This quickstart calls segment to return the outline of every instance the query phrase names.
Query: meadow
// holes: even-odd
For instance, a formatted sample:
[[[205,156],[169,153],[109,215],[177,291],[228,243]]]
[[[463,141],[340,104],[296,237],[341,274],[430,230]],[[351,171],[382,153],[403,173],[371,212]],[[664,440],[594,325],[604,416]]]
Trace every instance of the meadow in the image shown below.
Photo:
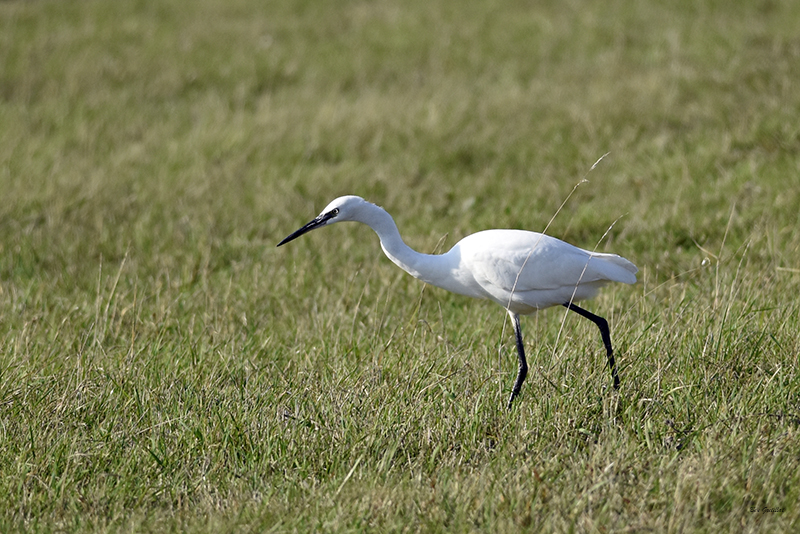
[[[0,532],[778,532],[798,529],[800,515],[800,3],[787,0],[591,2],[324,0],[120,0],[8,0],[0,9]],[[276,249],[276,244],[342,194],[357,194],[388,209],[408,244],[422,252],[442,252],[465,235],[491,227],[543,231],[579,246],[621,254],[640,267],[637,285],[611,285],[584,307],[609,319],[622,383],[613,391],[600,337],[593,324],[558,308],[522,320],[531,371],[515,407],[504,409],[517,366],[512,329],[502,308],[425,286],[391,264],[366,226],[336,225]]]

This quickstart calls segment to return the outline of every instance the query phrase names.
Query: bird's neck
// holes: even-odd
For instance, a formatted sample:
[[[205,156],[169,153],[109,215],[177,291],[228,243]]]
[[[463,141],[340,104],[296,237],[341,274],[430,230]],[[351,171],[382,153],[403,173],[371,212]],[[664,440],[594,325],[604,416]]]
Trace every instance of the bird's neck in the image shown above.
[[[370,226],[377,234],[380,239],[382,249],[388,258],[394,263],[413,276],[424,281],[435,284],[436,274],[442,270],[444,257],[439,255],[432,255],[420,253],[414,250],[403,241],[396,224],[390,215],[384,210],[378,206],[370,205],[369,209],[358,220]]]

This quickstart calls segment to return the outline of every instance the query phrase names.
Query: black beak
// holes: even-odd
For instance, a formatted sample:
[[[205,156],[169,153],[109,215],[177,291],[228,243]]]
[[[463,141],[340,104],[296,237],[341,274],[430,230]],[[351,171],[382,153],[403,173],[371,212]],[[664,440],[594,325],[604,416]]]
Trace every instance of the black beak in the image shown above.
[[[330,219],[338,214],[338,210],[334,210],[317,217],[302,227],[285,238],[277,245],[278,247],[287,243],[325,224]]]

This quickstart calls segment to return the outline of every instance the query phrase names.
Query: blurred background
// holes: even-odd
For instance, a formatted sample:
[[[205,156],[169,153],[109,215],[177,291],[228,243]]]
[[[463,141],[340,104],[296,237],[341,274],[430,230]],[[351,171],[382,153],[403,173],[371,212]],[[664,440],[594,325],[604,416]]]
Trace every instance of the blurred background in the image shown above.
[[[42,524],[101,529],[160,525],[231,528],[235,515],[293,529],[431,526],[448,516],[458,528],[613,529],[625,527],[660,530],[772,524],[786,528],[799,517],[797,508],[765,519],[744,509],[797,503],[797,415],[798,293],[800,279],[800,3],[780,0],[655,2],[362,0],[36,1],[0,1],[0,400],[4,457],[0,486],[9,528],[41,516]],[[619,407],[604,392],[607,371],[594,327],[571,322],[561,334],[561,313],[543,314],[525,322],[533,369],[517,418],[500,411],[516,361],[502,310],[428,288],[390,265],[368,228],[340,225],[276,249],[276,243],[343,194],[358,194],[390,211],[409,245],[422,252],[442,252],[466,234],[493,227],[544,231],[582,247],[621,254],[640,266],[639,285],[610,289],[588,307],[609,318],[626,387]]]

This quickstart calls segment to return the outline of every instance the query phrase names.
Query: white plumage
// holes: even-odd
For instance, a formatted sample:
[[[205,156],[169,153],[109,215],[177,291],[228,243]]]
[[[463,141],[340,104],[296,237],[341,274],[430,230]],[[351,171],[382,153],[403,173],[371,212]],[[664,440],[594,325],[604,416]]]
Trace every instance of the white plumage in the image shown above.
[[[367,224],[378,234],[383,251],[388,258],[411,275],[425,282],[458,294],[494,301],[508,311],[514,324],[519,360],[519,372],[508,403],[509,409],[527,374],[527,370],[518,315],[527,315],[551,306],[562,305],[593,321],[600,328],[616,388],[619,383],[606,320],[574,305],[576,301],[592,298],[602,286],[609,282],[635,283],[638,269],[633,263],[615,254],[589,252],[544,234],[520,230],[498,229],[482,231],[465,237],[444,254],[434,255],[418,253],[405,244],[392,217],[383,209],[356,196],[343,196],[334,200],[313,220],[280,242],[280,246],[316,228],[343,221],[354,221]]]

